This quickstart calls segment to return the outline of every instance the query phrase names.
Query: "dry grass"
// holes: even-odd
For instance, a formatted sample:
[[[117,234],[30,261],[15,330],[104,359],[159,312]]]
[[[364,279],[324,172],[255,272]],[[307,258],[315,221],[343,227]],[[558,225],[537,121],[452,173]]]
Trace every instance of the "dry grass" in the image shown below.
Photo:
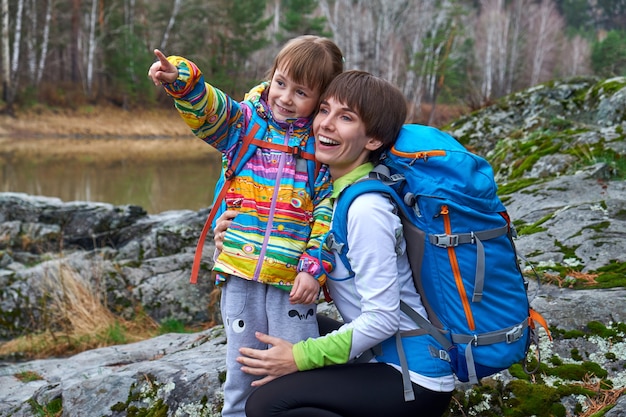
[[[0,113],[0,160],[16,160],[27,159],[35,163],[41,160],[96,160],[100,162],[109,162],[123,160],[190,160],[203,157],[213,150],[194,136],[173,107],[169,110],[161,109],[128,112],[115,107],[100,107],[75,110],[44,110],[19,113],[15,118]]]
[[[606,412],[609,407],[616,404],[619,398],[626,392],[626,388],[614,389],[607,389],[603,382],[598,380],[594,382],[591,378],[587,377],[583,382],[582,386],[586,389],[597,393],[596,397],[587,399],[587,409],[578,416],[581,417],[590,417],[602,415],[601,412]]]
[[[108,310],[98,292],[75,271],[64,263],[60,263],[56,269],[52,268],[45,276],[41,283],[47,301],[43,309],[42,318],[46,332],[24,336],[0,345],[0,356],[19,356],[26,359],[34,359],[55,356],[67,356],[87,350],[110,345],[134,342],[158,335],[158,325],[151,319],[144,315],[131,322],[116,316]]]

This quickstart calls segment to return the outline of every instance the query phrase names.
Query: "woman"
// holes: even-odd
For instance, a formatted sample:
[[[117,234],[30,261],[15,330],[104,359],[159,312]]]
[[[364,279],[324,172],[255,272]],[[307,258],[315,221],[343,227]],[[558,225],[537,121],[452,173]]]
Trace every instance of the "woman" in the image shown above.
[[[432,355],[430,348],[441,349],[437,342],[428,335],[402,337],[402,346],[409,361],[410,377],[414,399],[406,402],[395,334],[416,330],[412,320],[400,312],[400,299],[426,318],[426,314],[413,283],[400,221],[391,202],[382,194],[372,193],[359,196],[349,208],[347,222],[348,257],[355,276],[349,280],[346,268],[339,262],[328,276],[328,290],[345,322],[339,329],[320,337],[292,344],[279,338],[257,332],[258,340],[272,346],[268,351],[241,347],[239,361],[242,371],[263,377],[252,384],[258,388],[245,404],[247,417],[272,416],[359,416],[440,416],[445,411],[454,388],[454,378],[448,363]],[[364,72],[349,71],[335,78],[324,94],[313,127],[316,138],[316,160],[329,166],[334,183],[333,199],[337,199],[343,189],[369,173],[383,150],[392,145],[406,117],[406,105],[402,94],[391,84]],[[378,346],[383,350],[370,361],[355,360],[360,354]]]

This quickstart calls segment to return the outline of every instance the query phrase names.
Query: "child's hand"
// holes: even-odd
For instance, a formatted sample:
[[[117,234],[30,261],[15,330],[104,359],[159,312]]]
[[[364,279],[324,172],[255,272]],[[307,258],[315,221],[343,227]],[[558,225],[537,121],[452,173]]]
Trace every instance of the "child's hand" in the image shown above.
[[[163,53],[156,48],[154,51],[155,56],[158,58],[158,61],[152,64],[148,72],[148,77],[152,80],[155,85],[159,85],[164,83],[169,84],[175,82],[178,77],[178,71],[175,65],[169,62]]]
[[[290,302],[293,304],[311,304],[318,300],[320,287],[318,281],[310,274],[306,272],[299,272],[295,280],[294,285],[290,293]]]

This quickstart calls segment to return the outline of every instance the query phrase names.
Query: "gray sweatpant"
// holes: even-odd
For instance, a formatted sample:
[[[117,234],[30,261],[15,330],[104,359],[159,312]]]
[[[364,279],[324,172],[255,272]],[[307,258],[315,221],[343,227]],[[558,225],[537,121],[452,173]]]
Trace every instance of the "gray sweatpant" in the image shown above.
[[[222,287],[221,302],[221,311],[227,339],[226,368],[226,379],[224,385],[224,406],[222,412],[223,417],[245,417],[245,402],[254,389],[251,385],[253,380],[263,378],[244,373],[240,370],[241,366],[236,360],[240,347],[250,347],[258,349],[267,349],[267,345],[260,343],[255,336],[256,331],[279,337],[293,343],[312,337],[319,337],[319,332],[316,317],[316,304],[289,304],[289,292],[269,285],[230,276]]]

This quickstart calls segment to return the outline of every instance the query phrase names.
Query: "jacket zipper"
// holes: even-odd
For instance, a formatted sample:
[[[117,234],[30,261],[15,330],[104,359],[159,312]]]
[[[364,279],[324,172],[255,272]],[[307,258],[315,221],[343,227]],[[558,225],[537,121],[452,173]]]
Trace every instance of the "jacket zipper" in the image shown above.
[[[268,217],[268,221],[256,268],[254,274],[253,279],[258,281],[266,253],[268,244],[273,227],[273,221],[276,208],[278,195],[286,156],[285,152],[281,152],[280,155],[279,164],[272,197]],[[293,124],[290,124],[285,137],[284,143],[288,145],[289,140],[293,133]]]

